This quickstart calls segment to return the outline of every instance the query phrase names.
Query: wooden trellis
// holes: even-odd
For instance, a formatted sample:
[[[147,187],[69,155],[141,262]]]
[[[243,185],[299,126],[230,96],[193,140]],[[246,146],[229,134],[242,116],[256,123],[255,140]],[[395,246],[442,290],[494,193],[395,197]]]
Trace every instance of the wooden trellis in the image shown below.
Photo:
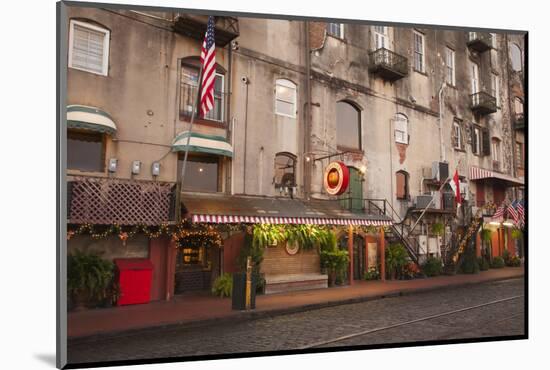
[[[90,223],[94,224],[145,225],[158,225],[169,222],[172,218],[171,211],[171,204],[174,184],[162,182],[131,180],[91,177],[76,177],[70,180],[68,199],[70,203],[68,222],[75,224]]]

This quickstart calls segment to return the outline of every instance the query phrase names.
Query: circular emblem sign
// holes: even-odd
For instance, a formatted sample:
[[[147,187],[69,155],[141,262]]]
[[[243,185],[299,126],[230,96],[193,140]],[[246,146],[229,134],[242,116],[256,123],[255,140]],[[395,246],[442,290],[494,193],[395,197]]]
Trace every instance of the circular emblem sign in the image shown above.
[[[339,161],[331,162],[325,169],[324,176],[324,186],[326,191],[331,195],[340,195],[346,191],[349,183],[349,169],[344,163]]]
[[[298,253],[299,249],[299,244],[296,242],[292,244],[287,242],[285,246],[285,249],[288,255],[294,255]]]

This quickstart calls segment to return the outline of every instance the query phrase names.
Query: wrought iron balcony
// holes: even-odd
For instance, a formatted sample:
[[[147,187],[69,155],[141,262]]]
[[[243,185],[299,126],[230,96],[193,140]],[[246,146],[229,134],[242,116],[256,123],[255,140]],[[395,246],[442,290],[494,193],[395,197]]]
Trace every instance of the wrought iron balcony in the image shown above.
[[[496,98],[486,92],[481,91],[470,95],[470,107],[473,112],[484,115],[486,114],[495,113],[497,110]]]
[[[488,50],[492,48],[492,37],[490,33],[476,32],[468,32],[468,38],[467,45],[472,49],[479,52],[483,52]]]
[[[514,117],[514,128],[517,130],[522,130],[525,128],[524,117],[524,113],[522,112],[520,113],[516,113]]]
[[[180,34],[202,41],[206,31],[208,16],[194,14],[178,13],[175,18],[173,26],[174,31]],[[219,16],[215,18],[215,38],[216,46],[221,47],[225,46],[234,39],[239,36],[239,28],[238,19],[234,17],[223,17]]]
[[[67,206],[68,210],[67,219],[68,223],[79,224],[88,223],[106,225],[112,224],[127,225],[145,225],[152,226],[170,222],[174,220],[175,198],[175,184],[165,182],[80,176],[69,178],[67,182]]]
[[[394,81],[404,77],[408,74],[408,59],[404,56],[398,54],[390,50],[383,48],[381,48],[369,53],[369,71],[378,75],[382,78],[389,81]]]

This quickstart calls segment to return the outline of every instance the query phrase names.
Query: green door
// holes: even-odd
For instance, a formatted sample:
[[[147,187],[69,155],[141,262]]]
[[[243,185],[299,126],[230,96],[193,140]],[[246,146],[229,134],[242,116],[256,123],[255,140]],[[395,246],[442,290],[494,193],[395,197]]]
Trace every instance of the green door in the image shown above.
[[[362,182],[362,178],[360,172],[355,168],[349,167],[350,176],[350,180],[348,190],[343,194],[341,196],[342,201],[341,202],[342,207],[350,210],[355,213],[359,213],[363,212],[363,201]]]

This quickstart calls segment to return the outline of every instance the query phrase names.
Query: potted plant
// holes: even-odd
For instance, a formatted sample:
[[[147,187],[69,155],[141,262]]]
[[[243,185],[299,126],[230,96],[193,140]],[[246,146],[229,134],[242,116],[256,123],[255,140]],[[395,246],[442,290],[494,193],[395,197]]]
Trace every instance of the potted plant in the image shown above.
[[[443,223],[439,222],[435,222],[437,223],[432,224],[431,229],[432,234],[436,236],[442,236],[444,232],[445,227]]]
[[[402,272],[403,268],[408,262],[407,257],[407,252],[401,243],[395,243],[390,245],[386,248],[385,255],[385,260],[386,270],[388,274],[390,279],[394,279],[400,276]]]
[[[80,309],[93,304],[97,304],[105,300],[109,297],[116,299],[118,290],[114,281],[114,263],[103,259],[98,255],[77,250],[68,255],[67,285],[68,293],[71,297],[76,309]]]

